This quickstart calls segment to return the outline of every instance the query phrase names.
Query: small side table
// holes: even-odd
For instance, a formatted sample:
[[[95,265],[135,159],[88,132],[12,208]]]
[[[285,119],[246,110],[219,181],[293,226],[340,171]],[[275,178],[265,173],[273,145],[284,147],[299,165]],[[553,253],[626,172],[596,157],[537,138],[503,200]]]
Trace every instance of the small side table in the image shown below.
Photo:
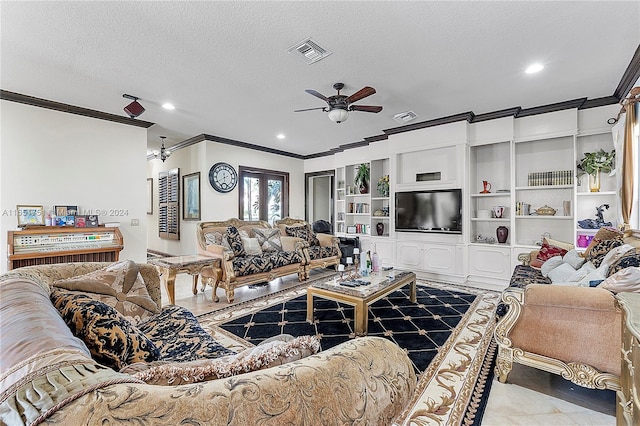
[[[177,273],[189,273],[193,278],[192,291],[195,296],[198,292],[197,287],[198,277],[201,271],[208,266],[214,269],[220,269],[220,260],[212,257],[199,255],[185,255],[183,256],[168,257],[149,260],[148,262],[157,268],[163,279],[163,283],[169,299],[169,304],[175,304],[175,281]]]

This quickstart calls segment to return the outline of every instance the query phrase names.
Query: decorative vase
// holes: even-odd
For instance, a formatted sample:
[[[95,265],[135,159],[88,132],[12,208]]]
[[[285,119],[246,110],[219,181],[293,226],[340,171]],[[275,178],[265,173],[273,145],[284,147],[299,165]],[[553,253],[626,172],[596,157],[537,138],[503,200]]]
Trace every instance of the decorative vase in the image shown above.
[[[508,228],[504,226],[499,226],[496,230],[497,239],[499,243],[506,243],[508,236],[508,232],[509,234]]]
[[[368,182],[364,181],[360,183],[359,189],[361,194],[367,194],[369,190],[369,187]]]
[[[584,248],[588,246],[588,239],[586,235],[582,234],[579,234],[577,240],[577,246],[581,248]]]
[[[379,221],[376,225],[376,229],[378,236],[382,236],[384,233],[384,223],[380,222]]]
[[[589,186],[590,192],[599,192],[600,190],[600,172],[599,170],[594,174],[590,174],[589,177]]]

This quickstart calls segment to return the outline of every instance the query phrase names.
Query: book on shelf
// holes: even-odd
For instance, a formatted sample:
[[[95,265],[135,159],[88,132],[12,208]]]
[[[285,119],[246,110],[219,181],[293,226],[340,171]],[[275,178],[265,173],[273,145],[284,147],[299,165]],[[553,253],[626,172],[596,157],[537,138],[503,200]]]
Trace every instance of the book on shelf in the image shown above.
[[[120,222],[105,222],[104,225],[106,227],[120,227]]]
[[[537,172],[528,173],[528,186],[544,186],[567,185],[573,185],[573,172],[570,170],[563,170],[561,171]]]

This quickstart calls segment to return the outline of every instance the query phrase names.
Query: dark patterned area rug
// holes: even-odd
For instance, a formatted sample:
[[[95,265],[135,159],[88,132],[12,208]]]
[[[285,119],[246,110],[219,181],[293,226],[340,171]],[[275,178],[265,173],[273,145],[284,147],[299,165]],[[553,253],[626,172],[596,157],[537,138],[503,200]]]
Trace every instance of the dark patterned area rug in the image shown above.
[[[417,303],[412,303],[409,299],[409,291],[408,287],[396,291],[374,303],[369,309],[368,335],[386,337],[407,351],[417,373],[422,373],[437,353],[438,348],[442,346],[475,299],[476,295],[423,286],[417,286]],[[354,308],[348,305],[316,297],[314,301],[314,324],[306,322],[307,306],[306,294],[256,312],[232,320],[220,325],[221,328],[257,346],[263,340],[278,334],[289,334],[294,336],[311,335],[319,335],[322,351],[355,337],[354,331]]]
[[[414,398],[398,420],[398,424],[442,425],[447,424],[479,425],[492,379],[496,352],[492,337],[495,320],[495,309],[499,299],[499,292],[433,282],[426,283],[418,280],[416,304],[409,302],[409,287],[402,288],[372,304],[369,309],[368,334],[388,338],[406,351],[420,377]],[[354,308],[348,305],[316,297],[314,301],[314,324],[306,323],[306,286],[262,299],[233,306],[199,317],[200,322],[220,338],[225,337],[234,343],[237,349],[258,344],[266,338],[282,333],[298,336],[305,335],[319,335],[323,351],[356,336],[353,332]]]

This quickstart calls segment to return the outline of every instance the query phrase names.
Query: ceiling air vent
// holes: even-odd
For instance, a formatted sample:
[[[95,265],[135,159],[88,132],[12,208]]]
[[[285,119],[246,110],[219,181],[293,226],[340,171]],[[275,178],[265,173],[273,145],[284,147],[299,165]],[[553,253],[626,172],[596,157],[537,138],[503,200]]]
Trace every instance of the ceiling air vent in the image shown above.
[[[399,113],[393,116],[394,120],[400,123],[405,123],[410,121],[416,118],[417,116],[418,115],[414,112],[413,111],[409,111],[405,112]]]
[[[312,39],[308,38],[294,45],[287,50],[288,53],[295,52],[300,54],[306,60],[308,64],[314,63],[328,56],[332,53],[321,47],[315,42]]]

